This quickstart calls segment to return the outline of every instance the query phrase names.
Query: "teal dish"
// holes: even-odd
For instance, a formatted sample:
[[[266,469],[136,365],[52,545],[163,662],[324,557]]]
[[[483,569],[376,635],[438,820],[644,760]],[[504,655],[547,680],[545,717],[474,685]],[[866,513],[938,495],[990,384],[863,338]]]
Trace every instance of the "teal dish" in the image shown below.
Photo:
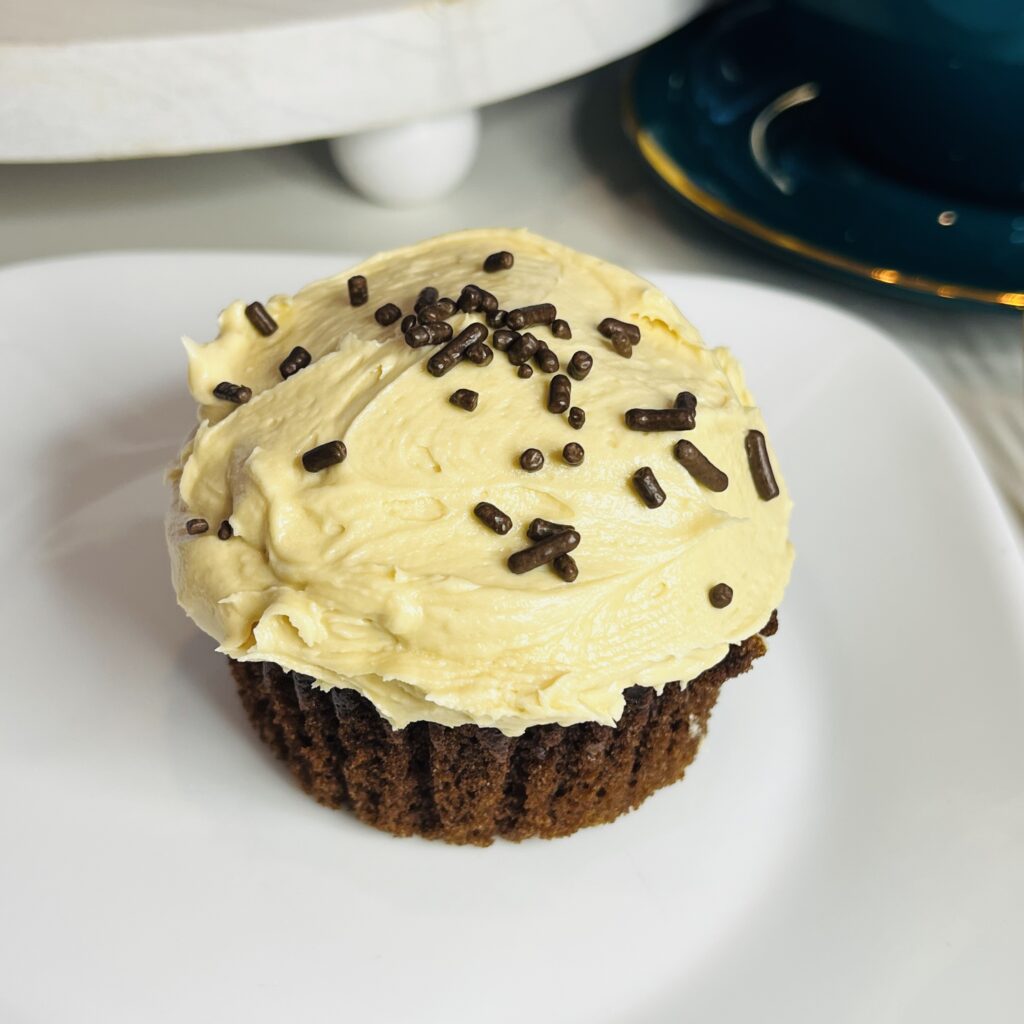
[[[627,127],[645,161],[678,196],[738,235],[806,265],[878,288],[919,298],[1024,309],[1024,199],[1010,208],[992,200],[964,199],[878,165],[845,139],[836,105],[792,46],[785,7],[777,0],[754,0],[711,10],[640,56],[625,95]]]

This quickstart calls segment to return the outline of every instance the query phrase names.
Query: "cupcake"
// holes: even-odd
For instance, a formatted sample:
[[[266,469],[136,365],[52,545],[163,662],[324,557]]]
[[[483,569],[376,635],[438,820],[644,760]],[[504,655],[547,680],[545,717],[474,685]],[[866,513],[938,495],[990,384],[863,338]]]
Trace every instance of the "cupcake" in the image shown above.
[[[625,270],[522,230],[471,230],[380,255],[294,295],[227,307],[216,340],[202,346],[186,339],[189,381],[200,419],[170,475],[174,494],[166,531],[178,603],[226,656],[252,726],[310,795],[388,832],[484,845],[496,838],[556,837],[614,819],[682,775],[698,750],[721,686],[763,655],[790,572],[789,498],[762,420],[736,361],[726,349],[709,349],[665,294]]]

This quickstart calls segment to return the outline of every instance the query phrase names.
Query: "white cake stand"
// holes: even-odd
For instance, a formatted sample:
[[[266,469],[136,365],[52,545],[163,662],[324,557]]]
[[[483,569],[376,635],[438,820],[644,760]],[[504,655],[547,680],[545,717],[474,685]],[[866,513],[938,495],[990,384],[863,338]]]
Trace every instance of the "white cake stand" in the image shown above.
[[[207,152],[329,138],[338,164],[356,187],[379,202],[406,203],[430,199],[453,188],[471,164],[479,139],[478,107],[578,75],[636,50],[665,35],[695,13],[705,0],[328,0],[86,0],[37,0],[7,4],[0,25],[0,162],[56,162]]]

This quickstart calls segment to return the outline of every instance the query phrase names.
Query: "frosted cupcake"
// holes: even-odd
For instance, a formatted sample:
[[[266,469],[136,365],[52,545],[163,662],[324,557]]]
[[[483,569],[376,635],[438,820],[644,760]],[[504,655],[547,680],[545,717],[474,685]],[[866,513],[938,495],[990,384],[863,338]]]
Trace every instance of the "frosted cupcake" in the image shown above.
[[[730,353],[705,347],[694,329],[660,291],[629,272],[521,230],[458,232],[379,256],[293,296],[227,307],[216,340],[203,346],[187,341],[190,389],[199,406],[199,424],[172,473],[174,499],[167,529],[174,583],[181,606],[230,659],[241,698],[254,727],[313,797],[387,831],[486,845],[496,837],[560,836],[616,817],[683,774],[703,737],[721,685],[764,653],[794,558],[788,539],[790,501],[758,410]]]

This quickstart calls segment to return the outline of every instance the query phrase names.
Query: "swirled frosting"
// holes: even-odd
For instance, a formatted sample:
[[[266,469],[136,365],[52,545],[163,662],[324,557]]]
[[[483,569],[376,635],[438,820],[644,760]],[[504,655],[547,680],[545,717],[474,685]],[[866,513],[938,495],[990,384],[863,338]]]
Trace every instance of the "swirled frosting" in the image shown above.
[[[793,558],[787,534],[791,502],[775,462],[781,494],[769,501],[759,498],[744,449],[747,432],[766,429],[735,360],[726,349],[708,349],[666,295],[630,272],[523,231],[474,229],[377,256],[342,274],[265,303],[279,328],[267,338],[256,330],[237,301],[221,314],[218,338],[203,346],[187,339],[189,387],[199,407],[199,424],[171,473],[175,495],[166,531],[179,604],[225,653],[240,661],[269,661],[315,678],[323,688],[349,687],[365,695],[396,728],[414,721],[492,726],[512,736],[537,723],[615,722],[623,710],[626,687],[690,680],[725,656],[729,644],[759,631],[781,599]],[[558,340],[546,326],[531,328],[565,363],[579,349],[594,356],[589,376],[572,384],[572,403],[587,413],[582,430],[546,408],[550,376],[538,370],[523,380],[501,351],[486,367],[464,360],[439,379],[427,372],[426,361],[437,349],[406,346],[398,323],[380,327],[373,311],[390,301],[408,314],[424,285],[454,297],[470,281],[495,293],[503,309],[550,301],[571,326],[572,340]],[[534,517],[575,526],[579,579],[567,584],[547,564],[516,576],[506,558],[529,544],[524,531]],[[624,412],[632,407],[669,408],[684,389],[698,398],[694,430],[646,433],[625,428]],[[730,478],[725,491],[708,491],[673,458],[673,444],[684,436]],[[609,315],[641,327],[642,340],[628,360],[615,352],[596,326]],[[348,448],[346,461],[317,473],[303,469],[302,453],[336,438]],[[644,465],[652,469],[668,498],[653,510],[640,500],[631,476]],[[504,537],[488,529],[472,512],[481,500],[497,505],[515,524]],[[212,395],[222,380],[250,387],[252,400],[237,406]],[[310,352],[311,364],[284,380],[278,367],[296,344]],[[350,273],[367,277],[370,300],[352,307],[345,284]],[[485,275],[483,259],[498,249],[514,253],[513,269]],[[546,455],[542,470],[528,474],[517,459],[530,446]],[[458,387],[480,393],[473,413],[448,402]],[[722,581],[734,590],[728,607],[713,607],[708,591]],[[574,440],[586,450],[582,465],[567,465],[560,451]],[[184,527],[192,516],[208,520],[210,532],[192,537]],[[457,313],[450,321],[456,333],[482,315]],[[230,539],[216,536],[223,520],[230,522]]]

